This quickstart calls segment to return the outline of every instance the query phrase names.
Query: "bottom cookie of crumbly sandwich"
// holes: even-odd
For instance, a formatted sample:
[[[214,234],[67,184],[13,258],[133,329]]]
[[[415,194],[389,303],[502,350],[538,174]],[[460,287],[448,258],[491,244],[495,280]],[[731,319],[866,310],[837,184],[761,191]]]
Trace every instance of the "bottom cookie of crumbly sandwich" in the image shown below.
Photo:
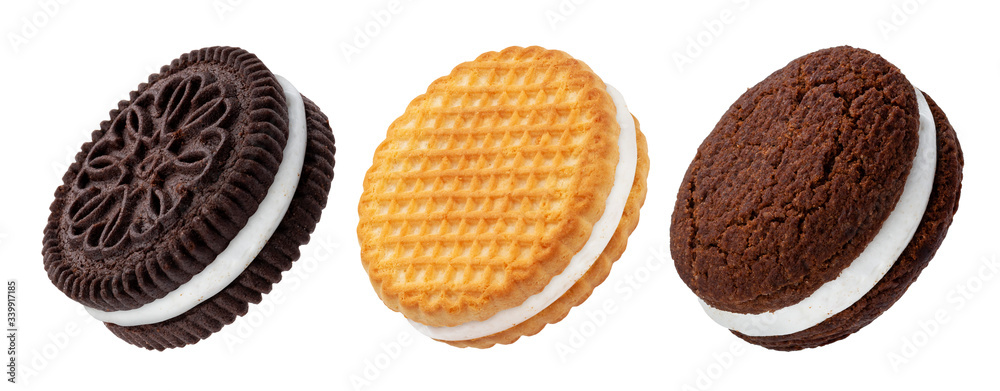
[[[964,159],[959,141],[945,114],[925,92],[926,98],[933,114],[937,131],[937,151],[938,159],[932,192],[924,215],[911,241],[892,267],[873,289],[850,307],[817,325],[796,333],[778,336],[751,337],[732,330],[735,335],[751,343],[775,350],[790,351],[818,347],[843,339],[869,324],[896,302],[916,279],[932,258],[946,235],[959,204]]]
[[[523,336],[537,335],[547,324],[553,324],[565,318],[571,309],[585,301],[597,286],[601,284],[609,275],[612,264],[622,256],[629,237],[637,226],[640,209],[644,202],[647,190],[646,181],[649,168],[648,150],[645,137],[639,130],[639,122],[633,117],[636,129],[637,153],[638,157],[635,176],[622,218],[608,245],[588,271],[565,293],[556,301],[531,318],[504,331],[476,339],[460,341],[439,341],[458,347],[488,348],[498,344],[511,344]]]
[[[127,327],[105,322],[106,327],[120,338],[131,344],[151,350],[161,350],[193,344],[208,337],[247,313],[250,303],[256,304],[261,302],[263,294],[270,292],[272,285],[280,281],[282,272],[290,269],[294,261],[299,258],[299,247],[308,242],[326,204],[333,176],[335,147],[334,137],[327,118],[313,102],[303,96],[306,114],[307,141],[305,158],[297,188],[287,212],[278,227],[257,256],[237,278],[219,293],[177,317],[158,323]]]

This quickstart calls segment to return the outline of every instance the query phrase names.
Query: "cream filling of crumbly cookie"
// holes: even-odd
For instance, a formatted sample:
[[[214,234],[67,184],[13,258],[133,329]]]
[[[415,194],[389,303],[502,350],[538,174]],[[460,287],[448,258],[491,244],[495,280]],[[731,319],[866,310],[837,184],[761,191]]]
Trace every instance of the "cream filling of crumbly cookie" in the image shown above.
[[[773,311],[759,314],[745,314],[728,312],[716,309],[701,301],[702,306],[711,318],[721,325],[751,337],[759,337],[788,335],[808,329],[843,311],[858,301],[878,283],[893,265],[912,239],[926,210],[932,189],[937,161],[936,128],[931,110],[921,91],[916,90],[919,111],[918,148],[901,197],[875,237],[855,260],[835,279],[826,283],[811,295],[796,304]]]
[[[482,321],[474,321],[451,327],[433,327],[409,320],[410,324],[421,333],[438,340],[449,341],[470,340],[487,336],[507,330],[531,318],[556,301],[572,287],[592,266],[604,251],[618,227],[633,185],[637,163],[637,144],[635,124],[621,94],[608,84],[606,88],[616,107],[616,119],[620,126],[620,133],[618,142],[619,158],[615,171],[614,181],[607,200],[603,214],[593,226],[591,235],[581,250],[573,256],[565,269],[558,275],[554,276],[542,291],[530,297],[519,306],[503,310]]]
[[[288,109],[289,133],[278,170],[265,197],[247,223],[230,242],[225,250],[211,263],[187,282],[165,296],[132,310],[108,311],[84,307],[97,320],[122,326],[133,326],[156,323],[168,320],[188,311],[207,299],[219,293],[239,276],[258,255],[285,216],[297,188],[304,161],[307,140],[305,110],[304,103],[298,91],[285,79],[276,75],[276,79],[282,87]]]

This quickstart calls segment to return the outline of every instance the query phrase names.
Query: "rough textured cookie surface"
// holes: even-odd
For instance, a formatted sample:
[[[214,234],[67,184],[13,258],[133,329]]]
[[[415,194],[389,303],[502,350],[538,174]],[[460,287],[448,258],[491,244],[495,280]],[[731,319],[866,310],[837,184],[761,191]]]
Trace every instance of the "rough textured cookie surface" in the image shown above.
[[[962,172],[964,161],[961,147],[955,132],[944,113],[936,103],[925,93],[926,98],[934,116],[937,133],[937,153],[938,159],[932,193],[925,213],[913,238],[894,265],[873,289],[852,306],[810,329],[789,335],[768,337],[750,337],[734,332],[737,336],[752,343],[776,350],[797,350],[825,345],[847,337],[870,323],[898,300],[928,264],[943,240],[958,208],[961,190]]]
[[[702,145],[686,173],[677,198],[671,224],[671,252],[682,280],[706,303],[721,310],[742,313],[760,313],[785,307],[803,299],[847,268],[873,238],[899,198],[917,148],[918,110],[914,89],[899,70],[876,54],[860,49],[837,47],[812,53],[795,60],[743,94],[724,115]]]
[[[603,212],[618,156],[616,109],[600,78],[581,62],[560,51],[517,47],[485,54],[455,68],[451,74],[435,81],[390,127],[385,141],[376,150],[372,166],[365,177],[364,192],[360,200],[358,233],[363,264],[379,297],[393,310],[402,312],[407,318],[431,326],[452,326],[486,319],[502,309],[514,307],[544,288],[552,276],[559,274],[589,238],[592,226]]]

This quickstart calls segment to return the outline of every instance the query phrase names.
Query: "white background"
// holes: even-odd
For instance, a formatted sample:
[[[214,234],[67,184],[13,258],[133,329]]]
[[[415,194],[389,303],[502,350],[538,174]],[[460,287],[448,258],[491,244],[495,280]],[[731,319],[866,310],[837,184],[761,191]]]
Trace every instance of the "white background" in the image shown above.
[[[0,7],[0,116],[3,120],[0,148],[0,277],[19,279],[20,361],[22,388],[65,389],[82,385],[172,390],[187,386],[210,389],[354,389],[355,383],[366,389],[764,389],[983,388],[995,387],[1000,280],[984,265],[998,261],[996,158],[1000,57],[996,17],[1000,9],[995,1],[869,0],[809,2],[793,0],[631,2],[536,0],[492,2],[403,0],[387,22],[348,58],[342,49],[389,7],[387,1],[308,2],[247,0],[58,2],[6,0]],[[563,50],[582,60],[622,92],[648,138],[652,163],[647,201],[626,252],[591,298],[561,322],[514,344],[483,350],[452,348],[419,335],[377,299],[360,264],[355,232],[362,177],[388,125],[433,81],[459,63],[511,45],[536,45]],[[938,255],[899,303],[863,331],[831,346],[794,353],[774,352],[743,343],[705,316],[691,293],[675,274],[668,252],[668,222],[679,181],[700,142],[739,94],[794,58],[824,47],[847,44],[874,50],[902,69],[912,83],[929,93],[948,114],[965,150],[966,164],[961,208]],[[330,116],[338,145],[336,173],[329,205],[301,260],[263,305],[210,339],[182,349],[154,353],[125,344],[91,319],[47,281],[40,254],[42,233],[54,189],[73,154],[111,108],[149,74],[185,51],[213,45],[239,45],[257,54],[272,71],[288,78]],[[691,62],[678,68],[677,56],[687,56]]]

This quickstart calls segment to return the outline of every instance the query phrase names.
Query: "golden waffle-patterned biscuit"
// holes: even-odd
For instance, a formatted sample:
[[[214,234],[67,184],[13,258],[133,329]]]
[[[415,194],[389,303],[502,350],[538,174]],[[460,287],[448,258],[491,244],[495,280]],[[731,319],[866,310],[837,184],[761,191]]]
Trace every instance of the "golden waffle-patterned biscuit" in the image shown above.
[[[623,216],[607,247],[594,264],[572,287],[555,302],[531,318],[505,331],[472,340],[460,341],[442,341],[457,347],[465,347],[488,348],[496,344],[511,344],[522,336],[529,336],[539,333],[546,325],[562,321],[572,308],[584,302],[598,285],[602,283],[609,275],[612,264],[620,258],[625,249],[629,235],[633,232],[638,223],[639,211],[644,202],[647,189],[646,182],[649,166],[648,150],[644,135],[639,130],[639,122],[633,117],[635,122],[638,148],[638,159],[636,173]]]
[[[440,78],[410,104],[405,113],[390,126],[386,139],[378,148],[366,177],[359,207],[360,222],[358,228],[363,264],[377,293],[387,306],[412,320],[429,326],[448,327],[488,319],[499,311],[520,305],[526,298],[540,292],[554,275],[559,274],[590,237],[592,226],[602,216],[618,160],[619,126],[615,119],[616,109],[601,79],[583,63],[560,51],[514,47],[498,52],[491,52],[456,67],[450,75]]]

